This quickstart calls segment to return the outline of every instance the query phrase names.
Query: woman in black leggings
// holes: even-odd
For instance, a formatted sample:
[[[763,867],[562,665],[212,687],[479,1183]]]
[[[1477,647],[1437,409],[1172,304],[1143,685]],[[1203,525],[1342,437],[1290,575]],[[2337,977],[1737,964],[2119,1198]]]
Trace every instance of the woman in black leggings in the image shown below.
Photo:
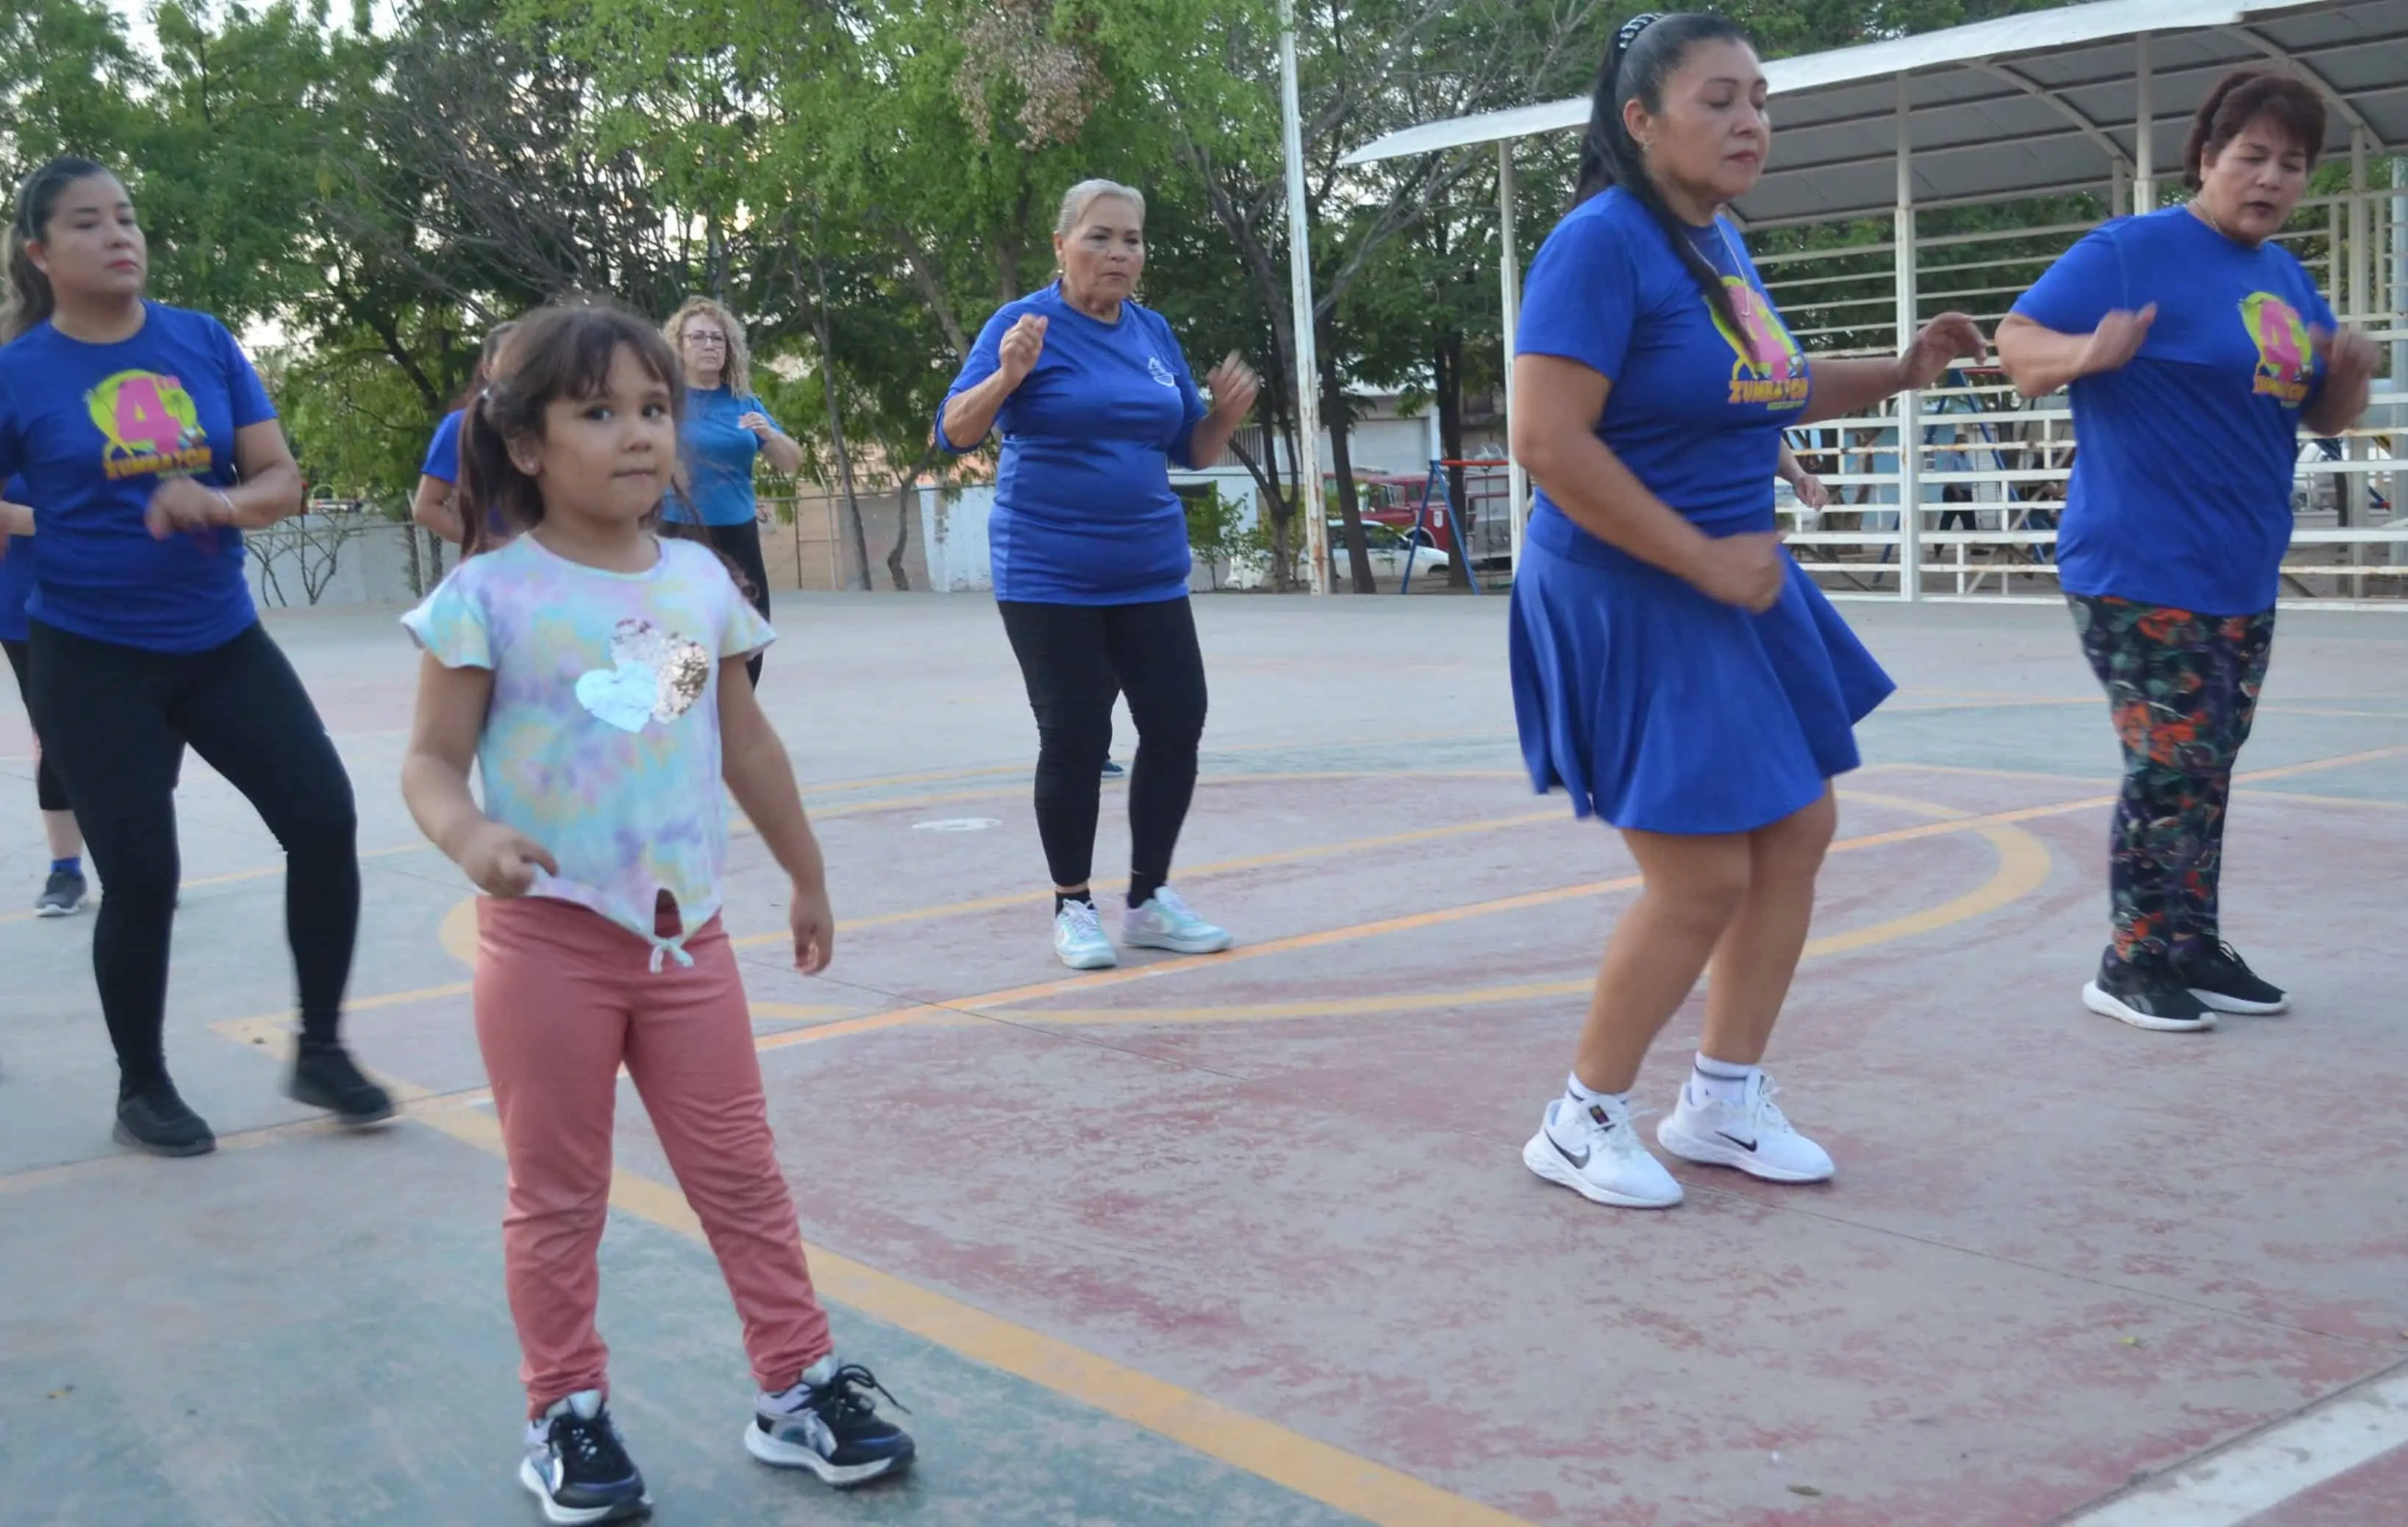
[[[994,587],[1039,728],[1035,812],[1055,890],[1055,953],[1074,970],[1115,964],[1088,885],[1114,700],[1125,692],[1140,735],[1129,792],[1132,851],[1124,943],[1197,954],[1228,949],[1231,935],[1199,918],[1166,883],[1194,788],[1208,692],[1187,589],[1190,556],[1182,505],[1168,484],[1168,464],[1206,465],[1218,458],[1257,393],[1256,378],[1232,355],[1207,378],[1213,400],[1208,409],[1167,321],[1132,299],[1144,259],[1142,194],[1131,188],[1094,179],[1072,188],[1060,207],[1054,241],[1062,274],[1053,285],[1003,307],[986,324],[939,414],[937,444],[957,453],[975,450],[999,423],[1004,438],[990,531]]]
[[[231,335],[211,317],[146,301],[147,247],[126,191],[112,173],[87,159],[58,158],[36,171],[21,191],[7,239],[8,287],[0,336],[0,477],[22,474],[37,512],[38,567],[27,621],[32,715],[107,891],[95,921],[93,955],[100,999],[122,1072],[115,1137],[153,1153],[194,1156],[215,1147],[210,1128],[181,1100],[165,1068],[163,1036],[170,938],[179,871],[172,793],[181,748],[187,743],[253,804],[287,853],[287,925],[298,978],[301,1033],[290,1095],[360,1125],[391,1117],[391,1099],[359,1072],[337,1035],[361,906],[352,793],[341,762],[299,678],[259,624],[244,573],[243,529],[265,529],[300,509],[303,481],[260,380]]]

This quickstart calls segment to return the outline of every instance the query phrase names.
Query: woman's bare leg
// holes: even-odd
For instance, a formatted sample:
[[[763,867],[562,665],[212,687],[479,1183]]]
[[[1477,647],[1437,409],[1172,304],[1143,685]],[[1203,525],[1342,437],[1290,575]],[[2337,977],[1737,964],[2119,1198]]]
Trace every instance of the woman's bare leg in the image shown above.
[[[1712,955],[1702,1052],[1717,1061],[1749,1066],[1759,1063],[1793,978],[1811,924],[1817,875],[1837,826],[1836,800],[1828,787],[1821,800],[1799,812],[1749,835],[1750,873],[1746,893]]]
[[[1623,835],[1641,869],[1645,889],[1614,927],[1602,960],[1574,1060],[1573,1074],[1592,1092],[1619,1094],[1630,1090],[1648,1049],[1666,1022],[1694,989],[1715,949],[1746,901],[1752,871],[1752,841],[1747,834],[1691,837],[1627,830]]]

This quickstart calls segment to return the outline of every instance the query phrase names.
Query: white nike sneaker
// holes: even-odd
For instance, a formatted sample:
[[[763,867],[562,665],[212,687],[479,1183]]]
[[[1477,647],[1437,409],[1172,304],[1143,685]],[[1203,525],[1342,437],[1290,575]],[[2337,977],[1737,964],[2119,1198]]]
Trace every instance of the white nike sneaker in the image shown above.
[[[1235,942],[1229,932],[1205,921],[1168,886],[1160,886],[1143,906],[1126,909],[1122,925],[1122,941],[1129,947],[1163,949],[1189,955],[1223,952]]]
[[[1619,1206],[1659,1209],[1679,1204],[1684,1195],[1681,1185],[1644,1147],[1627,1104],[1604,1097],[1582,1109],[1561,1095],[1548,1106],[1540,1130],[1526,1146],[1523,1157],[1526,1166],[1541,1178],[1570,1188],[1594,1202]]]
[[[1791,1184],[1828,1181],[1836,1171],[1831,1158],[1820,1146],[1796,1131],[1772,1099],[1779,1088],[1760,1070],[1748,1081],[1743,1100],[1736,1105],[1697,1100],[1694,1088],[1684,1082],[1677,1106],[1657,1127],[1657,1142],[1670,1153],[1691,1163],[1730,1166],[1767,1180]]]
[[[1116,952],[1102,930],[1098,912],[1090,901],[1074,900],[1066,902],[1057,914],[1054,935],[1054,949],[1064,964],[1074,970],[1096,970],[1111,968],[1118,963]]]

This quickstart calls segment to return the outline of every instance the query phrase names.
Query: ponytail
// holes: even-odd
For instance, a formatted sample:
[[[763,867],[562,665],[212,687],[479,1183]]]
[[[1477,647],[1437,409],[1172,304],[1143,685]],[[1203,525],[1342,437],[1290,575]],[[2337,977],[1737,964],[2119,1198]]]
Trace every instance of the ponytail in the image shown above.
[[[1688,226],[1676,217],[1646,169],[1644,159],[1625,121],[1625,107],[1635,98],[1652,115],[1663,111],[1663,86],[1697,45],[1712,41],[1748,42],[1744,30],[1726,18],[1706,13],[1644,14],[1632,18],[1618,30],[1600,66],[1592,99],[1592,114],[1582,147],[1575,205],[1618,186],[1651,214],[1715,314],[1735,334],[1744,334],[1734,301],[1719,271],[1698,247]]]
[[[49,278],[34,264],[27,246],[41,240],[62,193],[73,182],[110,172],[98,162],[77,156],[57,156],[42,165],[27,178],[19,192],[4,242],[7,290],[0,299],[0,343],[11,342],[51,318],[56,302]]]

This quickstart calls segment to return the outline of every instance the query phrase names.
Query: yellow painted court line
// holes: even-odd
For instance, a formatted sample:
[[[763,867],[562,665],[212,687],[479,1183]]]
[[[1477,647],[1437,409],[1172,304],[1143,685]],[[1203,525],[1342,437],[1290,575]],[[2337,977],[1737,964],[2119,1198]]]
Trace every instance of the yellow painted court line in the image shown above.
[[[970,1359],[1058,1393],[1315,1501],[1385,1527],[1530,1527],[1522,1520],[1447,1492],[1412,1477],[1254,1417],[1144,1373],[817,1246],[805,1243],[813,1282],[824,1296]],[[609,1198],[614,1208],[700,1244],[707,1244],[699,1220],[678,1189],[621,1168],[613,1173]],[[416,1120],[491,1155],[504,1155],[498,1122],[488,1112],[456,1105],[412,1113]]]

